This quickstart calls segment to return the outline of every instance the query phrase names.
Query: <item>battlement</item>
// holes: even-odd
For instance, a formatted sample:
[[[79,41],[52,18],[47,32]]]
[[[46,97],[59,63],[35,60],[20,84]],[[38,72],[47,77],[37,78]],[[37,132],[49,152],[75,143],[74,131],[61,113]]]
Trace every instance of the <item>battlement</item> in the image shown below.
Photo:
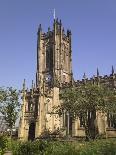
[[[62,89],[63,88],[68,88],[72,86],[76,86],[77,87],[83,85],[87,84],[85,83],[92,84],[101,84],[111,87],[116,88],[116,73],[113,73],[113,74],[101,76],[94,76],[90,78],[85,77],[81,80],[74,81],[69,83],[65,82],[61,84],[60,88]]]
[[[37,35],[38,34],[39,36],[41,32],[41,39],[44,40],[51,38],[55,37],[54,36],[54,34],[59,35],[61,35],[63,40],[69,42],[69,41],[71,37],[70,38],[71,34],[71,31],[69,30],[66,31],[66,34],[64,28],[62,25],[61,20],[59,22],[58,18],[56,19],[54,19],[53,30],[50,29],[50,27],[48,27],[48,31],[47,32],[43,32],[42,30],[41,23],[39,26]]]
[[[101,76],[92,76],[94,77],[87,79],[89,78],[84,78],[81,80],[74,81],[74,85],[77,86],[82,85],[86,83],[97,84],[102,84],[110,87],[114,87],[112,88],[116,87],[116,73],[113,74]]]

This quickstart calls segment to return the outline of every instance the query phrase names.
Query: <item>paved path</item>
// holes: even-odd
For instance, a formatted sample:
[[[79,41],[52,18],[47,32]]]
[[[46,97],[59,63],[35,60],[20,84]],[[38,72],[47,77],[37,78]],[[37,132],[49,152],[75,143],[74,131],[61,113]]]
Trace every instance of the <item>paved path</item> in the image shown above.
[[[10,151],[6,151],[4,155],[12,155],[12,152]]]

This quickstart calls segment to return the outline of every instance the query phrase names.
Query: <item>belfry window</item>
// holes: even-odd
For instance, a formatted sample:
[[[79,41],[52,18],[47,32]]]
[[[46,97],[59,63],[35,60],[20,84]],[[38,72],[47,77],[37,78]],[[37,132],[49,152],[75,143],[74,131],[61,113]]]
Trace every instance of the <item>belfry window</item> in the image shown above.
[[[52,70],[53,66],[53,52],[52,48],[47,48],[46,53],[46,68],[48,71]]]

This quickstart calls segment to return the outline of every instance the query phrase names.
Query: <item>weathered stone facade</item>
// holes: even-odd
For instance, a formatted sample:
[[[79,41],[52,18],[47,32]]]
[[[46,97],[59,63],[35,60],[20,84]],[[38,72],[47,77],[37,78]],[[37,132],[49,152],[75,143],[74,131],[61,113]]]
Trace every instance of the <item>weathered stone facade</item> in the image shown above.
[[[71,47],[71,33],[68,29],[67,34],[65,34],[61,21],[59,22],[58,20],[54,20],[53,28],[52,32],[48,27],[48,32],[43,34],[42,29],[40,24],[38,31],[37,48],[37,65],[36,82],[36,86],[33,85],[31,90],[29,91],[25,90],[25,81],[24,83],[23,90],[23,94],[22,115],[20,120],[19,131],[19,138],[25,140],[26,140],[30,139],[29,135],[32,138],[38,137],[46,130],[53,132],[56,130],[61,128],[61,126],[62,118],[59,118],[58,114],[53,114],[51,115],[52,108],[53,106],[57,106],[60,104],[59,99],[59,88],[62,83],[66,82],[68,83],[72,81],[72,76]],[[33,132],[35,133],[30,133]]]
[[[112,73],[109,77],[105,76],[103,77],[99,76],[99,72],[97,70],[97,76],[89,80],[84,76],[84,79],[81,81],[74,81],[72,71],[72,58],[71,53],[72,55],[71,42],[71,31],[67,30],[66,34],[62,25],[61,21],[54,19],[53,30],[48,29],[48,33],[43,33],[41,25],[39,27],[37,35],[37,64],[36,81],[36,85],[32,83],[32,88],[28,91],[25,87],[25,81],[24,81],[22,93],[22,108],[19,126],[19,130],[18,135],[19,139],[23,140],[27,140],[36,138],[46,131],[54,132],[63,128],[68,127],[68,133],[72,136],[85,136],[85,132],[84,127],[81,126],[81,122],[78,118],[74,121],[70,120],[68,114],[64,114],[61,118],[58,114],[53,113],[51,114],[53,108],[52,107],[60,105],[59,94],[60,90],[65,87],[76,85],[74,86],[78,86],[86,82],[99,83],[103,83],[109,86],[116,87],[116,75],[112,67]],[[107,134],[106,131],[107,127],[108,127],[107,118],[99,112],[97,114],[97,121],[100,133],[105,133],[110,136],[116,136],[116,132],[114,128],[108,128]]]

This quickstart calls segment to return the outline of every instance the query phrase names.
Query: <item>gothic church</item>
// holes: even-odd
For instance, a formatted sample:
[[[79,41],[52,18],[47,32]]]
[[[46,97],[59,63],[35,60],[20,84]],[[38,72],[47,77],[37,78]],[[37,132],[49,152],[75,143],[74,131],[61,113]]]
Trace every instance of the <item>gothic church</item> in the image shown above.
[[[105,76],[103,77],[99,76],[99,71],[97,71],[97,76],[90,79],[86,79],[85,75],[82,81],[73,81],[72,64],[72,60],[71,37],[71,31],[68,29],[66,34],[62,25],[61,20],[54,19],[53,30],[48,29],[47,33],[43,33],[41,25],[39,26],[37,36],[37,65],[36,80],[36,84],[32,83],[32,87],[30,90],[26,90],[25,81],[24,79],[22,94],[22,107],[20,120],[19,125],[19,129],[18,136],[20,140],[32,140],[35,138],[39,137],[47,130],[51,132],[55,132],[56,130],[60,130],[63,128],[68,128],[68,133],[70,136],[83,137],[85,136],[85,132],[84,128],[81,124],[81,120],[77,119],[73,121],[69,118],[69,116],[65,114],[61,117],[55,113],[51,114],[53,106],[57,106],[60,105],[59,94],[61,89],[65,87],[73,85],[78,86],[82,84],[86,81],[87,82],[95,82],[105,83],[113,87],[116,87],[116,75],[112,66],[112,72],[110,76]],[[97,116],[97,121],[99,133],[106,133],[108,137],[116,137],[116,130],[112,121],[108,123],[107,118],[99,113]],[[65,131],[64,134],[65,136]]]

